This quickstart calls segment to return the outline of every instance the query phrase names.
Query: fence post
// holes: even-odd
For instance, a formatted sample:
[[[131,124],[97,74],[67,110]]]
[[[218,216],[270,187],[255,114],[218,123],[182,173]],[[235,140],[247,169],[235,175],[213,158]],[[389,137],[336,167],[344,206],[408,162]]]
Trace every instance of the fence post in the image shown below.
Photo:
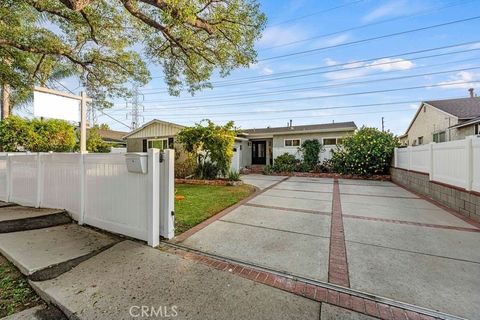
[[[473,137],[471,136],[467,137],[466,137],[465,141],[466,163],[466,175],[465,188],[468,192],[472,190],[473,178],[473,145],[472,143]]]
[[[38,208],[41,206],[42,199],[43,193],[44,172],[43,167],[42,155],[41,153],[37,153],[37,175],[36,196],[36,200],[35,207]]]
[[[85,185],[86,175],[84,153],[80,153],[79,156],[79,170],[80,188],[79,193],[80,191],[80,210],[79,214],[78,223],[80,225],[84,224],[85,214],[85,192],[86,194]]]
[[[163,161],[160,166],[160,235],[166,239],[170,239],[174,237],[174,149],[164,149]]]
[[[160,154],[158,149],[148,149],[148,187],[148,207],[147,230],[147,239],[148,245],[154,247],[159,245],[160,231],[159,232],[160,220],[160,181]]]
[[[412,148],[414,147],[409,146],[407,147],[408,157],[408,168],[409,172],[411,170],[412,158]]]
[[[398,148],[395,148],[394,151],[394,167],[397,168],[398,166],[398,159],[397,161],[398,155]]]
[[[433,180],[434,170],[433,147],[435,143],[431,142],[430,144],[429,142],[429,180],[431,181]]]
[[[7,171],[6,182],[7,186],[6,187],[6,202],[10,202],[11,198],[11,156],[7,154],[7,158],[6,167]]]

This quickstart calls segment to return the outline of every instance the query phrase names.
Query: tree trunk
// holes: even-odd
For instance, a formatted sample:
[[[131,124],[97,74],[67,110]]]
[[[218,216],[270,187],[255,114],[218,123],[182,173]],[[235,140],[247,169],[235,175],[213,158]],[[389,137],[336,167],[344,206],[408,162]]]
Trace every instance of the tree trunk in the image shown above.
[[[10,114],[10,85],[8,84],[3,84],[1,88],[1,114],[1,118],[2,120],[7,118]]]

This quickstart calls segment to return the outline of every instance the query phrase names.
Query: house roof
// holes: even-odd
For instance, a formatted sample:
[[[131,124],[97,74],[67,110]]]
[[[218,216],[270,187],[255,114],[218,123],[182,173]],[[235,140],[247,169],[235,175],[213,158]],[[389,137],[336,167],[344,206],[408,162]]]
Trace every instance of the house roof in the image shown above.
[[[468,126],[473,124],[480,123],[480,116],[475,118],[474,118],[470,120],[466,121],[460,123],[450,127],[451,128],[458,128]]]
[[[110,130],[100,129],[97,130],[98,133],[104,141],[121,142],[123,142],[124,141],[123,136],[128,132]]]
[[[254,134],[270,134],[291,133],[314,132],[328,131],[332,131],[336,130],[340,131],[345,130],[354,130],[357,128],[356,124],[352,121],[348,122],[328,123],[324,124],[302,125],[297,126],[292,124],[292,127],[287,126],[283,127],[277,127],[259,128],[242,130],[242,133],[247,135]]]
[[[480,97],[471,97],[467,98],[451,99],[441,100],[425,101],[425,103],[443,111],[464,120],[475,118],[480,116]]]
[[[157,123],[162,124],[169,125],[183,129],[184,127],[184,126],[169,122],[156,119],[154,119],[146,123],[140,127],[134,130],[123,136],[124,139],[138,132],[151,125],[152,124]]]

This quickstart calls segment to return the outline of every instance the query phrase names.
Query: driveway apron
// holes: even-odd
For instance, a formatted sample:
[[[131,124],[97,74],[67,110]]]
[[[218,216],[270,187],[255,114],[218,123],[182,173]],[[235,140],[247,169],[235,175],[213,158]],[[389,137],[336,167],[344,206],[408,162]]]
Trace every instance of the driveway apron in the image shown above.
[[[328,268],[330,225],[330,216],[332,204],[333,179],[288,178],[282,177],[272,182],[271,177],[258,175],[248,175],[244,181],[258,186],[262,184],[264,188],[262,193],[206,227],[185,240],[182,244],[201,251],[253,264],[278,271],[322,281],[328,281]]]

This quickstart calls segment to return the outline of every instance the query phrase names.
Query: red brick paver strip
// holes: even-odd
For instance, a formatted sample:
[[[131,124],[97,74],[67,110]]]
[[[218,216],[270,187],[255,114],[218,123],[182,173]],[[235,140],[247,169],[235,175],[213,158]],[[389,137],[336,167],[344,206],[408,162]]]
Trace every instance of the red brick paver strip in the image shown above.
[[[323,302],[381,319],[386,320],[404,319],[407,320],[426,320],[441,319],[411,310],[407,310],[396,306],[366,298],[354,293],[347,293],[339,289],[325,287],[320,284],[316,284],[308,283],[300,279],[296,279],[245,265],[240,265],[235,263],[227,262],[200,253],[188,252],[182,249],[170,247],[165,247],[164,251],[181,256],[185,259],[192,260],[218,270],[231,273],[249,280],[266,285],[319,302]],[[224,267],[228,264],[228,268]]]
[[[338,179],[334,179],[331,221],[330,247],[329,256],[328,282],[346,287],[350,287],[348,269],[347,256],[345,242],[345,238],[342,213],[339,184]]]

